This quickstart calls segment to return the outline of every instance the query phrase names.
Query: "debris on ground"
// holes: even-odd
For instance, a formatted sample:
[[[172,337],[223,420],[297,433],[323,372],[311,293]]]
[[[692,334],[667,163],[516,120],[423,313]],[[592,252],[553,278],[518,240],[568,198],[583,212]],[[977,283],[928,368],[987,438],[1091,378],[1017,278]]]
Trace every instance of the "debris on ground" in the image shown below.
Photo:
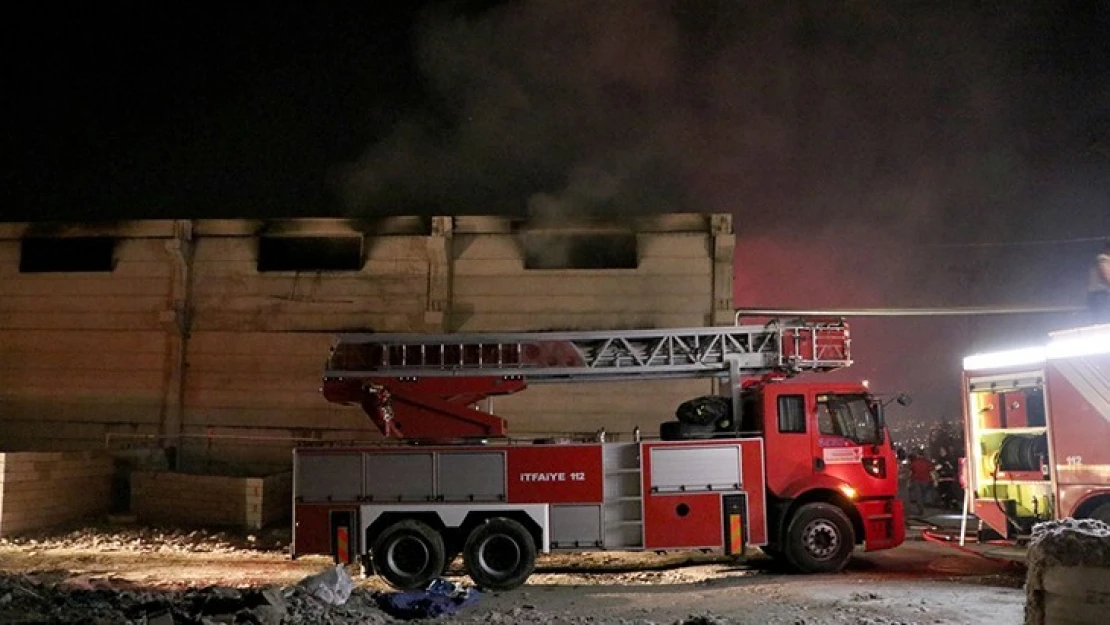
[[[711,613],[704,614],[691,616],[683,620],[675,622],[675,625],[727,625],[728,621]]]
[[[405,620],[431,618],[455,614],[461,609],[473,605],[478,601],[480,594],[475,588],[467,588],[442,579],[432,581],[426,589],[391,593],[384,593],[379,596],[379,605],[388,614]]]
[[[287,549],[290,541],[290,529],[285,527],[254,531],[231,529],[220,530],[149,526],[124,526],[105,523],[97,525],[61,530],[42,531],[11,537],[0,538],[0,546],[29,547],[40,549],[88,550],[93,549],[103,552],[120,551],[147,553],[235,553],[241,551],[281,551]]]
[[[0,622],[13,624],[46,623],[86,623],[92,625],[124,624],[163,625],[200,625],[246,623],[257,625],[292,625],[330,623],[337,625],[386,623],[391,620],[377,606],[375,593],[348,587],[342,604],[338,605],[318,599],[319,584],[313,589],[301,584],[286,588],[270,587],[241,589],[215,586],[181,591],[152,591],[86,579],[70,580],[63,573],[39,575],[0,575]],[[335,598],[343,592],[333,586],[331,598]]]
[[[1105,622],[1105,606],[1110,601],[1110,524],[1091,519],[1066,519],[1059,521],[1044,522],[1034,526],[1028,552],[1025,617],[1025,625],[1041,625],[1052,622],[1093,623]]]
[[[309,576],[297,584],[312,596],[326,604],[333,605],[343,605],[349,598],[354,587],[354,582],[343,566],[338,564],[333,567],[314,575]]]
[[[543,554],[529,586],[509,592],[482,592],[480,603],[438,621],[455,625],[674,625],[931,625],[935,623],[1019,623],[1026,598],[1020,588],[1025,580],[1009,569],[949,566],[958,560],[980,564],[988,561],[918,540],[895,550],[862,556],[840,576],[782,576],[765,559],[754,558],[741,565],[715,554],[588,552]],[[314,556],[292,559],[282,550],[238,549],[254,535],[256,545],[281,534],[207,530],[203,531],[107,526],[74,532],[63,531],[0,542],[0,594],[0,623],[144,623],[148,625],[213,625],[216,618],[255,625],[386,623],[399,622],[379,607],[382,594],[395,591],[378,578],[358,579],[344,605],[323,603],[302,586],[305,579],[334,566],[328,557]],[[453,583],[470,584],[470,580],[457,570],[444,576]],[[937,603],[937,592],[953,599]]]
[[[1085,566],[1110,567],[1110,524],[1094,519],[1064,519],[1064,520],[1041,523],[1034,526],[1029,546],[1028,559],[1031,575],[1033,567],[1042,566]]]

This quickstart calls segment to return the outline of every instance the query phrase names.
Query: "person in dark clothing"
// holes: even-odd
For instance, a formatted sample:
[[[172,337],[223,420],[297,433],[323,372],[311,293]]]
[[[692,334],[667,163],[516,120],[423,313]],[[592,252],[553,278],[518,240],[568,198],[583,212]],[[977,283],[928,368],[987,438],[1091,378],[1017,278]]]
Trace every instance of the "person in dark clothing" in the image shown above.
[[[1095,324],[1110,323],[1110,240],[1108,240],[1090,269],[1088,282],[1087,297],[1087,304]]]
[[[956,468],[954,460],[948,452],[947,448],[941,447],[938,452],[938,456],[934,464],[937,482],[937,495],[942,508],[951,509],[958,507],[960,500],[957,495]]]

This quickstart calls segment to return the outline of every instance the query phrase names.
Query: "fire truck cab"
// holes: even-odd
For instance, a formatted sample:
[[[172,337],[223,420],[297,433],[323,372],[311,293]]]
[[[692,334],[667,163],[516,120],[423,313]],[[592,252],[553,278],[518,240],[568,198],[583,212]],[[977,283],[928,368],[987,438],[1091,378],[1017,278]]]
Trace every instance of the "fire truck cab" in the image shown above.
[[[751,419],[755,432],[763,439],[767,458],[767,498],[771,522],[766,551],[783,555],[800,570],[821,570],[817,563],[807,561],[823,539],[830,540],[854,538],[869,550],[895,547],[904,540],[904,521],[901,501],[897,497],[897,460],[883,419],[882,404],[860,383],[775,382],[753,385],[744,390],[744,401],[750,404],[741,414]],[[825,531],[803,536],[806,525],[797,520],[802,510],[821,510],[830,523],[822,526]],[[832,522],[843,524],[842,513],[851,524],[851,534],[839,527],[833,532]],[[846,554],[833,570],[838,570],[848,558]]]
[[[358,561],[399,589],[423,587],[460,553],[467,572],[482,588],[509,589],[524,583],[534,568],[537,554],[558,550],[709,550],[739,556],[756,546],[806,572],[840,571],[858,543],[870,550],[896,547],[905,538],[895,459],[879,405],[863,384],[786,381],[797,372],[826,370],[850,365],[848,329],[842,324],[772,325],[585,333],[524,333],[500,335],[344,335],[331,350],[322,392],[332,402],[360,405],[385,435],[399,440],[366,445],[306,446],[294,450],[294,554],[331,554],[341,563]],[[705,400],[727,408],[704,423],[665,422],[656,438],[633,433],[619,441],[603,431],[549,439],[508,438],[504,421],[474,407],[484,398],[521,391],[528,383],[675,377],[711,376],[727,378],[728,396]]]

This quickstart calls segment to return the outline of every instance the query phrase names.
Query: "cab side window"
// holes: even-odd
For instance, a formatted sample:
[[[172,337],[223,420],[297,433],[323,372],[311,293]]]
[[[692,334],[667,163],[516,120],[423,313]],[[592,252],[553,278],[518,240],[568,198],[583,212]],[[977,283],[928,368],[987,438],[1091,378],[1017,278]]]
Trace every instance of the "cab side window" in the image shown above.
[[[806,433],[805,412],[805,404],[803,395],[780,395],[777,400],[778,416],[778,425],[780,433]]]

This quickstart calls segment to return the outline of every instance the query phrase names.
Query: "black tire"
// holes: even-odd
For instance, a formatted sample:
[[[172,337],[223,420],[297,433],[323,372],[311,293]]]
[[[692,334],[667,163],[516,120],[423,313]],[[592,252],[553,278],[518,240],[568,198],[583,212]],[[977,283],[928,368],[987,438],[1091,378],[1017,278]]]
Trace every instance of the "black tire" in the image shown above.
[[[731,421],[731,401],[727,398],[719,396],[707,395],[688,400],[679,405],[675,414],[677,421],[697,426],[712,425],[723,420]]]
[[[660,438],[663,440],[683,440],[707,438],[711,437],[714,431],[714,427],[712,424],[706,425],[694,425],[677,421],[668,421],[660,424]]]
[[[786,558],[793,568],[804,573],[830,573],[842,570],[850,558],[855,545],[855,537],[852,525],[845,512],[835,505],[824,503],[809,503],[800,507],[793,516],[788,524],[784,549]]]
[[[371,552],[374,571],[392,586],[400,590],[410,590],[425,587],[433,580],[440,576],[445,567],[445,550],[442,536],[435,530],[423,522],[415,520],[403,520],[387,528],[374,540]]]
[[[1088,517],[1092,519],[1101,521],[1110,525],[1110,502],[1107,502],[1100,505],[1091,511]]]
[[[480,588],[494,590],[510,590],[523,584],[535,569],[536,547],[532,536],[523,525],[512,519],[499,517],[489,519],[475,527],[468,535],[463,550],[464,563],[469,575]]]

